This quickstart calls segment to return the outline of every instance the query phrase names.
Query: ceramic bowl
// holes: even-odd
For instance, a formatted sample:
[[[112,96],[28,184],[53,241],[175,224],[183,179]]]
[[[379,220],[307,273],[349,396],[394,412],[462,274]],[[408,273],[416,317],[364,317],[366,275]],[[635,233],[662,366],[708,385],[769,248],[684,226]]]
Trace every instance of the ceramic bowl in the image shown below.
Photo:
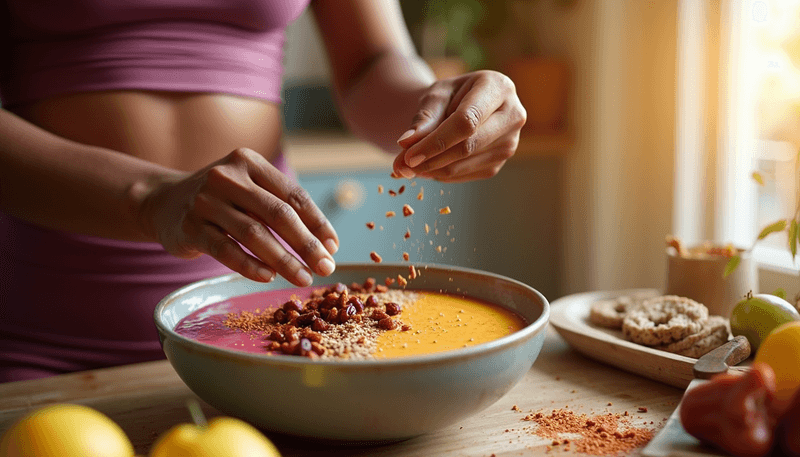
[[[401,440],[427,433],[452,424],[484,409],[505,395],[530,369],[542,347],[549,315],[549,303],[538,291],[520,282],[502,276],[470,269],[428,265],[412,283],[414,289],[461,293],[507,307],[524,317],[529,324],[521,330],[500,339],[466,348],[446,352],[401,358],[361,361],[312,360],[302,357],[245,353],[204,344],[177,334],[173,329],[182,318],[202,307],[235,297],[268,290],[294,288],[282,278],[267,284],[253,282],[234,273],[187,285],[165,297],[155,308],[154,318],[166,356],[183,381],[202,399],[225,414],[243,419],[266,431],[326,440],[369,442]],[[335,273],[327,278],[317,278],[316,285],[361,282],[368,277],[383,278],[408,273],[408,264],[339,264]]]

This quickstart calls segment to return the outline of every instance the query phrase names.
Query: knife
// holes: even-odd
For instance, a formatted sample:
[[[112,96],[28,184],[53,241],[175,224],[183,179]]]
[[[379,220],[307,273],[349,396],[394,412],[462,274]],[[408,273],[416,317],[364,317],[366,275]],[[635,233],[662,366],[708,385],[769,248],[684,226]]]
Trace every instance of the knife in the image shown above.
[[[660,432],[654,437],[642,451],[642,455],[646,457],[689,457],[722,456],[728,455],[704,445],[698,440],[686,432],[681,423],[679,415],[680,407],[680,402]],[[746,337],[740,335],[699,358],[693,367],[694,378],[687,388],[686,392],[705,382],[715,375],[728,372],[729,367],[737,364],[749,357],[752,350]]]

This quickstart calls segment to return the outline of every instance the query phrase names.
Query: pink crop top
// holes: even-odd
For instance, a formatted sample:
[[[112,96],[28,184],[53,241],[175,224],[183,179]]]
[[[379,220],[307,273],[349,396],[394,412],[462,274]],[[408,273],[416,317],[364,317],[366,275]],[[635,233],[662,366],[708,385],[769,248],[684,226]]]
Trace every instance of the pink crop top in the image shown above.
[[[8,0],[0,9],[0,100],[5,107],[72,92],[129,89],[226,93],[280,102],[283,50],[286,26],[300,15],[311,0],[37,0]]]

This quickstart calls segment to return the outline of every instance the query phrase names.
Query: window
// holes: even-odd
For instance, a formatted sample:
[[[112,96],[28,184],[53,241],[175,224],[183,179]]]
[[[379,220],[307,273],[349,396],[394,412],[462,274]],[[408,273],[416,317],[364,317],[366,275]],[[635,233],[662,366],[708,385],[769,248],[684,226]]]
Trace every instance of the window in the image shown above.
[[[681,7],[680,61],[679,65],[678,150],[676,173],[694,174],[691,180],[676,174],[676,227],[688,233],[744,247],[752,247],[760,229],[778,220],[796,218],[800,189],[798,155],[800,148],[800,0],[738,0],[706,1],[682,0]],[[792,260],[785,232],[772,234],[755,244],[753,255],[760,265],[796,275],[800,269],[800,256]],[[690,90],[698,81],[710,81],[704,93]],[[708,149],[702,137],[715,134],[715,144]],[[703,150],[705,159],[692,158],[692,150]],[[764,178],[760,186],[753,177],[754,171]],[[688,191],[681,186],[694,181],[695,189]],[[696,171],[701,167],[712,169],[706,174]]]

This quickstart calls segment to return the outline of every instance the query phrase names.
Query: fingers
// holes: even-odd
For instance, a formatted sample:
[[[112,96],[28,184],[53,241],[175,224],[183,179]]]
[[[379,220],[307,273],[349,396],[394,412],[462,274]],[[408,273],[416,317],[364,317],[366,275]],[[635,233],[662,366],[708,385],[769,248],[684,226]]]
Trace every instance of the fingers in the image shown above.
[[[505,110],[499,110],[488,119],[475,134],[440,154],[429,159],[412,169],[415,175],[423,176],[427,173],[436,171],[449,165],[483,153],[490,149],[495,149],[501,145],[506,145],[509,153],[507,159],[513,155],[518,144],[519,131],[507,132],[509,112]]]
[[[406,165],[413,169],[425,161],[442,153],[478,133],[479,129],[504,102],[504,98],[496,95],[489,78],[475,78],[451,114],[446,117],[432,132],[408,148],[404,155]]]
[[[212,257],[229,268],[252,280],[262,282],[271,282],[275,276],[275,271],[259,260],[247,254],[238,244],[219,228],[210,224],[204,224],[196,235],[200,251]]]
[[[431,89],[422,97],[418,111],[413,118],[410,128],[399,137],[398,143],[402,148],[407,149],[421,139],[429,134],[443,121],[447,114],[446,110],[451,101],[451,88],[445,84],[434,84]]]
[[[328,276],[335,270],[335,264],[330,254],[338,249],[338,238],[332,226],[304,189],[291,180],[264,160],[252,164],[250,175],[255,185],[252,189],[238,187],[231,190],[234,200],[244,210],[255,215],[258,220],[262,221],[286,241],[311,269],[322,276]]]
[[[311,271],[323,276],[328,276],[336,269],[331,253],[338,249],[338,237],[330,223],[304,190],[275,168],[260,155],[251,150],[241,149],[230,154],[220,166],[211,167],[206,174],[206,184],[194,199],[194,210],[198,215],[237,241],[272,269],[296,285],[306,286],[312,283]],[[270,229],[283,239],[299,258],[281,245]],[[244,261],[239,253],[231,254],[229,262]],[[218,237],[208,239],[222,244],[227,254],[228,249]],[[236,269],[244,274],[248,272]],[[207,247],[203,249],[214,251]]]
[[[210,196],[204,196],[196,200],[195,207],[198,217],[210,220],[212,216],[220,225],[204,224],[198,235],[200,249],[234,270],[251,279],[264,281],[276,272],[297,286],[304,287],[312,283],[311,271],[290,252],[286,250],[265,225],[227,203]],[[245,247],[258,258],[247,254],[238,243]]]

